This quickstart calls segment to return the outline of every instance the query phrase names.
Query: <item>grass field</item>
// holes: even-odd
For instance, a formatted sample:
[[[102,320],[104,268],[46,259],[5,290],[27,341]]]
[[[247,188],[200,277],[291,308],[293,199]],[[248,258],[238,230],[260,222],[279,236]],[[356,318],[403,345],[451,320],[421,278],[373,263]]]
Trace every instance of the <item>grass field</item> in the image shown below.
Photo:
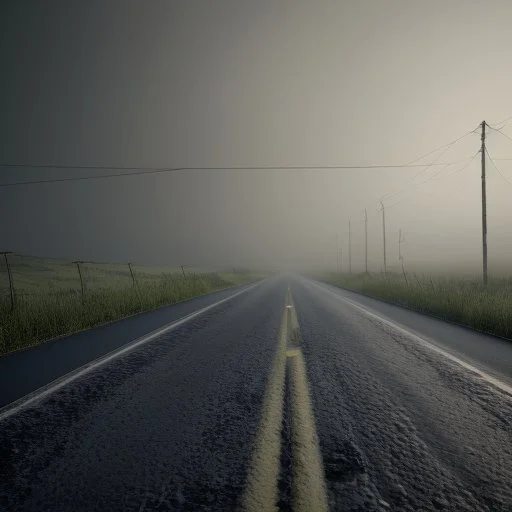
[[[133,265],[135,283],[127,265],[115,264],[81,263],[81,268],[84,284],[84,294],[82,295],[77,265],[65,261],[10,255],[15,293],[15,309],[11,308],[8,278],[4,262],[0,260],[0,354],[4,354],[45,341],[52,338],[103,324],[131,315],[221,289],[254,281],[262,277],[264,273],[253,273],[248,271],[210,272],[203,269],[167,267],[156,267]]]
[[[399,274],[390,275],[386,278],[381,275],[352,275],[330,273],[315,277],[323,281],[333,285],[384,300],[488,333],[512,339],[512,278],[490,279],[487,287],[483,286],[480,280],[473,279],[421,276],[409,275],[407,281]]]

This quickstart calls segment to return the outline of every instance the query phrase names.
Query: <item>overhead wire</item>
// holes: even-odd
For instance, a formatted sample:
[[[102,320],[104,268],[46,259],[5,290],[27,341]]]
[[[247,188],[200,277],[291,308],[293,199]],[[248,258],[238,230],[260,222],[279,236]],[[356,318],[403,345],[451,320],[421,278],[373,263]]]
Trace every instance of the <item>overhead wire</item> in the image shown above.
[[[378,201],[383,201],[400,194],[406,190],[409,186],[413,184],[414,180],[423,172],[432,167],[432,164],[428,164],[422,169],[418,172],[407,182],[405,186],[400,189],[389,192],[380,197]],[[442,167],[443,171],[447,166],[452,164],[447,164]],[[439,157],[451,147],[447,147]]]
[[[57,170],[93,170],[126,171],[130,172],[111,173],[107,174],[31,180],[4,183],[0,183],[0,187],[9,187],[50,183],[56,183],[102,179],[131,176],[135,176],[183,171],[202,170],[310,170],[337,169],[372,169],[397,168],[430,167],[434,165],[445,165],[433,162],[429,164],[416,164],[416,162],[437,151],[449,147],[475,131],[473,130],[456,139],[417,158],[405,164],[379,165],[345,165],[323,166],[242,166],[236,167],[232,166],[224,167],[172,167],[120,166],[90,165],[65,165],[18,163],[0,163],[0,168],[48,169]]]
[[[407,164],[411,164],[416,162],[440,150],[453,145],[460,141],[466,137],[474,133],[478,130],[479,126],[476,127],[476,128],[455,139],[452,141],[426,153],[419,157],[407,162]]]
[[[27,185],[32,185],[48,183],[56,183],[74,181],[82,181],[109,178],[131,176],[175,172],[182,170],[181,168],[168,168],[166,169],[155,169],[140,171],[121,173],[83,176],[78,176],[63,178],[55,178],[35,180],[20,181],[7,183],[0,183],[0,187],[11,187]],[[81,166],[72,167],[36,166],[27,166],[27,168],[46,168],[59,169],[63,168],[68,169],[90,169],[105,170],[111,168],[103,167]],[[14,165],[0,165],[0,167],[13,167]],[[21,165],[15,165],[17,167],[24,167]]]
[[[454,175],[464,171],[471,164],[475,158],[480,152],[480,150],[470,157],[468,162],[460,168],[452,172],[445,175],[444,178],[447,178]],[[436,174],[431,176],[422,182],[417,184],[416,188],[431,180],[440,175],[440,171]],[[390,205],[386,206],[386,209],[390,209],[408,199],[405,197]],[[445,169],[446,165],[441,171]],[[468,160],[467,158],[462,161]]]
[[[423,164],[426,166],[419,171],[413,176],[408,181],[405,186],[398,190],[393,191],[385,194],[379,198],[379,201],[387,200],[405,191],[414,181],[418,177],[424,172],[425,172],[431,168],[433,164],[437,162],[444,154],[456,144],[468,136],[475,133],[479,128],[480,124],[474,129],[467,132],[461,136],[455,139],[450,142],[439,147],[407,163],[413,163],[418,161],[431,154],[443,149],[443,150],[432,163],[428,164]],[[447,167],[446,165],[442,170]]]
[[[506,182],[512,185],[512,180],[505,175],[499,168],[495,163],[489,152],[487,148],[485,148],[486,153],[489,159],[493,166],[496,170]]]
[[[501,129],[506,125],[508,121],[512,120],[512,115],[504,119],[499,122],[495,123],[495,125],[504,125],[499,128],[500,129]],[[490,123],[486,123],[487,125],[488,126],[493,129],[497,129],[491,125],[488,124]]]
[[[0,163],[0,167],[8,168],[86,170],[107,170],[128,171],[105,174],[32,180],[28,180],[6,183],[0,183],[0,188],[40,184],[90,180],[154,174],[170,173],[182,171],[209,170],[213,171],[220,170],[315,170],[344,169],[348,170],[365,169],[421,168],[408,182],[406,186],[397,191],[390,192],[381,196],[380,201],[387,200],[407,190],[408,186],[412,184],[416,188],[439,176],[447,168],[462,161],[443,163],[437,161],[458,142],[477,131],[480,126],[447,143],[404,164],[378,165],[340,165],[318,166],[239,166],[217,167],[138,167],[83,165],[61,165],[39,164]],[[435,166],[441,168],[421,182],[413,184],[414,181],[420,174]],[[415,163],[440,150],[442,150],[434,161],[424,164]],[[463,171],[468,167],[480,151],[471,156],[468,164],[445,176],[448,177]],[[392,208],[406,199],[404,198],[386,207]],[[498,129],[490,127],[494,130],[499,132],[512,141],[512,139]],[[489,154],[494,167],[507,179],[499,170]]]
[[[475,132],[475,129],[450,142],[439,147],[405,164],[379,165],[345,165],[323,166],[244,166],[236,167],[232,166],[224,167],[151,167],[88,165],[65,165],[18,163],[0,163],[0,168],[48,169],[57,170],[93,170],[126,171],[124,172],[94,175],[42,179],[0,183],[0,188],[53,183],[94,180],[122,177],[169,173],[182,171],[203,170],[297,170],[354,169],[412,168],[417,167],[423,168],[411,179],[413,180],[428,168],[437,165],[446,165],[436,162],[452,146],[467,136]],[[441,149],[445,149],[434,161],[427,164],[420,164],[414,163]]]
[[[407,190],[408,186],[413,183],[416,178],[422,173],[434,166],[443,166],[441,172],[449,166],[454,165],[461,162],[461,160],[447,163],[436,163],[447,151],[457,143],[466,137],[477,132],[480,126],[479,124],[475,129],[469,131],[446,144],[444,144],[408,162],[403,165],[413,165],[421,168],[419,172],[415,173],[407,182],[406,186],[397,191],[397,190],[389,192],[378,198],[378,202],[383,201],[388,199]],[[419,165],[414,163],[440,150],[444,150],[436,158],[433,162]],[[381,211],[379,207],[374,213],[378,213]],[[401,200],[394,204],[402,202]]]
[[[469,167],[474,160],[481,152],[480,148],[472,157],[470,157],[468,162],[464,165],[458,169],[445,175],[445,178],[448,178],[452,176],[462,172]],[[494,161],[486,146],[485,150],[487,155],[493,166],[505,181],[512,185],[512,179],[509,179],[499,168]],[[416,187],[420,186],[425,183],[438,176],[446,167],[437,172],[437,174],[433,175],[422,182],[416,185]],[[386,206],[387,209],[393,208],[395,206],[403,202],[407,198],[403,198],[396,202],[391,205]]]
[[[499,129],[493,127],[489,125],[488,125],[492,130],[497,132],[499,133],[506,138],[511,141],[512,141],[512,137],[511,137],[503,132]]]
[[[479,151],[475,152],[473,156],[469,158],[469,162],[465,165],[458,169],[447,174],[446,177],[447,178],[454,175],[464,171],[473,161],[476,157],[482,151],[478,150]]]
[[[424,167],[424,164],[362,165],[343,165],[321,166],[261,166],[193,167],[159,168],[137,167],[120,167],[98,166],[58,166],[46,165],[0,164],[0,167],[15,168],[25,167],[30,168],[59,169],[69,169],[82,170],[86,169],[103,170],[133,170],[133,172],[129,172],[105,174],[33,180],[27,180],[14,182],[0,183],[0,187],[9,187],[50,183],[92,180],[120,177],[147,175],[161,173],[169,173],[181,171],[185,171],[204,170],[208,171],[229,170],[337,170],[376,169],[405,168]]]

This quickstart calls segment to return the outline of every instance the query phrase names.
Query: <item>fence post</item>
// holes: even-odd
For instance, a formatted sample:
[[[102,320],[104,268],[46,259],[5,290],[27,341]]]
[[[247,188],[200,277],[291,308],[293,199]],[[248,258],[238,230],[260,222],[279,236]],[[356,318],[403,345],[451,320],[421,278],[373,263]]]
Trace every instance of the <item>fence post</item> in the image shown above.
[[[13,253],[9,251],[3,251],[5,252],[0,252],[0,254],[4,255],[8,276],[9,282],[10,295],[11,307],[11,311],[14,311],[15,307],[15,294],[12,274],[7,255]]]
[[[73,263],[77,265],[77,267],[79,275],[81,287],[81,290],[82,302],[84,302],[85,293],[84,286],[83,278],[80,266],[81,263],[84,263],[81,261],[73,261]]]
[[[140,287],[137,281],[136,280],[135,276],[131,262],[129,262],[128,265],[132,279],[133,285],[134,290],[135,288],[136,295],[139,302],[140,307],[141,311],[143,309],[143,305],[142,300]]]
[[[131,262],[129,262],[128,265],[130,272],[134,289],[136,286],[136,282],[134,274],[132,267]]]
[[[403,260],[403,256],[402,258],[402,272],[406,283],[408,286],[408,281],[405,270]]]

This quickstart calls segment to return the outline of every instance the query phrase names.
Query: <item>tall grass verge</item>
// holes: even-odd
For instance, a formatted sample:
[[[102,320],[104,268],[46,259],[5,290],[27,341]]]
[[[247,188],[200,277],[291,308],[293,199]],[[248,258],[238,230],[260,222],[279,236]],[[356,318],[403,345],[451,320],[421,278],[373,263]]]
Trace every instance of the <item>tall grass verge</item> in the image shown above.
[[[448,278],[408,275],[408,281],[398,274],[385,277],[380,275],[343,275],[331,273],[316,277],[327,283],[422,312],[490,334],[512,339],[512,278],[490,279],[487,288],[475,280],[456,278]]]
[[[157,282],[143,283],[136,287],[117,289],[99,289],[90,291],[83,297],[77,292],[64,291],[17,297],[16,308],[12,312],[9,300],[5,296],[0,299],[0,354],[5,354],[29,346],[41,343],[52,338],[100,325],[128,316],[195,297],[207,293],[257,279],[249,275],[238,277],[236,282],[216,273],[203,273],[205,274],[169,275],[162,276]]]

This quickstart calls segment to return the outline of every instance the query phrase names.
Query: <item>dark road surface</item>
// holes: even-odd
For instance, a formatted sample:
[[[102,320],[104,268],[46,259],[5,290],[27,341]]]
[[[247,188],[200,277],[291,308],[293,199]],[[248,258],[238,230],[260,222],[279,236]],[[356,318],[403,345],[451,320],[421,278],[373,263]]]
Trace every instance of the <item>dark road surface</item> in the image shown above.
[[[254,459],[250,459],[263,422],[271,416],[265,412],[282,329],[284,301],[289,287],[301,333],[285,356],[294,358],[299,346],[303,354],[321,460],[321,477],[330,510],[389,510],[512,511],[512,344],[299,277],[279,276],[268,279],[224,302],[213,305],[242,289],[221,292],[151,314],[60,340],[61,352],[49,345],[0,359],[0,369],[12,377],[0,377],[3,408],[0,412],[0,511],[98,511],[203,510],[226,511],[243,509],[243,496]],[[36,388],[163,325],[210,306],[206,311],[98,365],[39,395]],[[292,510],[289,481],[299,458],[281,456],[280,509]],[[283,422],[289,421],[289,380],[287,376]],[[282,450],[294,449],[284,428]],[[60,354],[65,354],[51,371],[45,367]],[[31,402],[26,405],[21,397],[32,391]],[[92,347],[79,349],[89,338]]]
[[[124,345],[128,342],[203,308],[207,307],[234,294],[233,290],[227,289],[176,304],[162,307],[150,312],[132,316],[108,325],[83,331],[72,336],[65,337],[15,353],[6,358],[0,357],[0,408],[16,400],[79,367]],[[249,285],[240,287],[239,290],[248,289]]]

